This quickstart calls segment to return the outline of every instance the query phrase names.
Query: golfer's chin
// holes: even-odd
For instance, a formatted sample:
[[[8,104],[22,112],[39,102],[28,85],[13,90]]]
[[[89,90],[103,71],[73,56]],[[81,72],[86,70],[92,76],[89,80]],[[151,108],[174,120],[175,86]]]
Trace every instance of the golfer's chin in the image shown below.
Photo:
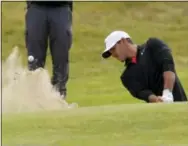
[[[122,58],[120,58],[116,57],[117,60],[121,62],[125,62],[126,59]]]
[[[126,61],[118,59],[118,61],[122,62],[122,63]]]
[[[120,62],[125,62],[126,59],[119,59]]]

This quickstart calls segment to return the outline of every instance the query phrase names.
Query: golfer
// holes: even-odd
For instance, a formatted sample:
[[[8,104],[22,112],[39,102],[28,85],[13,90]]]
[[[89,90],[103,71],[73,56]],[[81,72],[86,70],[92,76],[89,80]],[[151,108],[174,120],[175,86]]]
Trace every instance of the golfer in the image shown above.
[[[123,31],[114,31],[108,35],[105,39],[105,49],[102,53],[102,58],[107,58],[111,56],[122,62],[125,62],[126,69],[122,72],[121,79],[122,83],[132,96],[149,103],[163,102],[168,103],[176,102],[187,101],[186,93],[185,92],[176,73],[175,65],[172,54],[171,55],[171,50],[166,43],[161,40],[157,38],[150,38],[144,43],[140,45],[134,44],[129,34]]]
[[[35,70],[39,68],[44,68],[46,59],[47,50],[48,46],[49,46],[50,50],[52,59],[53,71],[52,83],[59,93],[62,98],[65,99],[67,93],[66,84],[68,80],[69,74],[69,51],[71,47],[72,43],[72,29],[71,31],[72,23],[72,1],[27,1],[27,9],[25,19],[26,24],[26,28],[25,32],[26,32],[25,38],[27,51],[28,55],[28,67],[30,71]],[[49,40],[49,45],[48,45],[48,38]]]

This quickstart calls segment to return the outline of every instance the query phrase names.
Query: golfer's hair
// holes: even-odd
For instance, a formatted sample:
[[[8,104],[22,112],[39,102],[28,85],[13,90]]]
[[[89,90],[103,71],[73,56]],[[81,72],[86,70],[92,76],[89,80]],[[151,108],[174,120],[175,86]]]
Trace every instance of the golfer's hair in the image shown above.
[[[127,38],[127,41],[131,44],[133,44],[133,41],[129,38]]]

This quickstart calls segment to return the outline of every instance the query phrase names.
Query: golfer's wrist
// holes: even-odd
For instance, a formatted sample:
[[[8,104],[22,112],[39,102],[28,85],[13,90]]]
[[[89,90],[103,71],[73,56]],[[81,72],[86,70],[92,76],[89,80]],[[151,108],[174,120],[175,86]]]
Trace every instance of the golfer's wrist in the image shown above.
[[[173,96],[172,92],[168,89],[164,89],[162,95],[162,97],[166,97],[173,98]]]

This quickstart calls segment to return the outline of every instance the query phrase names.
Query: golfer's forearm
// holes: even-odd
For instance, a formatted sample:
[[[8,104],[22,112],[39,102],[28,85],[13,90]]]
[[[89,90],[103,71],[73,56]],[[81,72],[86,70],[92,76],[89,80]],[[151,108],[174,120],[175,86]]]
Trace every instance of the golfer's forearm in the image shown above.
[[[164,83],[163,88],[172,91],[174,86],[175,80],[175,66],[172,56],[169,52],[166,52],[164,58],[162,62],[163,62],[163,77],[164,81],[163,79]]]
[[[171,71],[167,71],[163,73],[164,83],[164,89],[168,89],[172,92],[174,86],[175,80],[175,73]]]

